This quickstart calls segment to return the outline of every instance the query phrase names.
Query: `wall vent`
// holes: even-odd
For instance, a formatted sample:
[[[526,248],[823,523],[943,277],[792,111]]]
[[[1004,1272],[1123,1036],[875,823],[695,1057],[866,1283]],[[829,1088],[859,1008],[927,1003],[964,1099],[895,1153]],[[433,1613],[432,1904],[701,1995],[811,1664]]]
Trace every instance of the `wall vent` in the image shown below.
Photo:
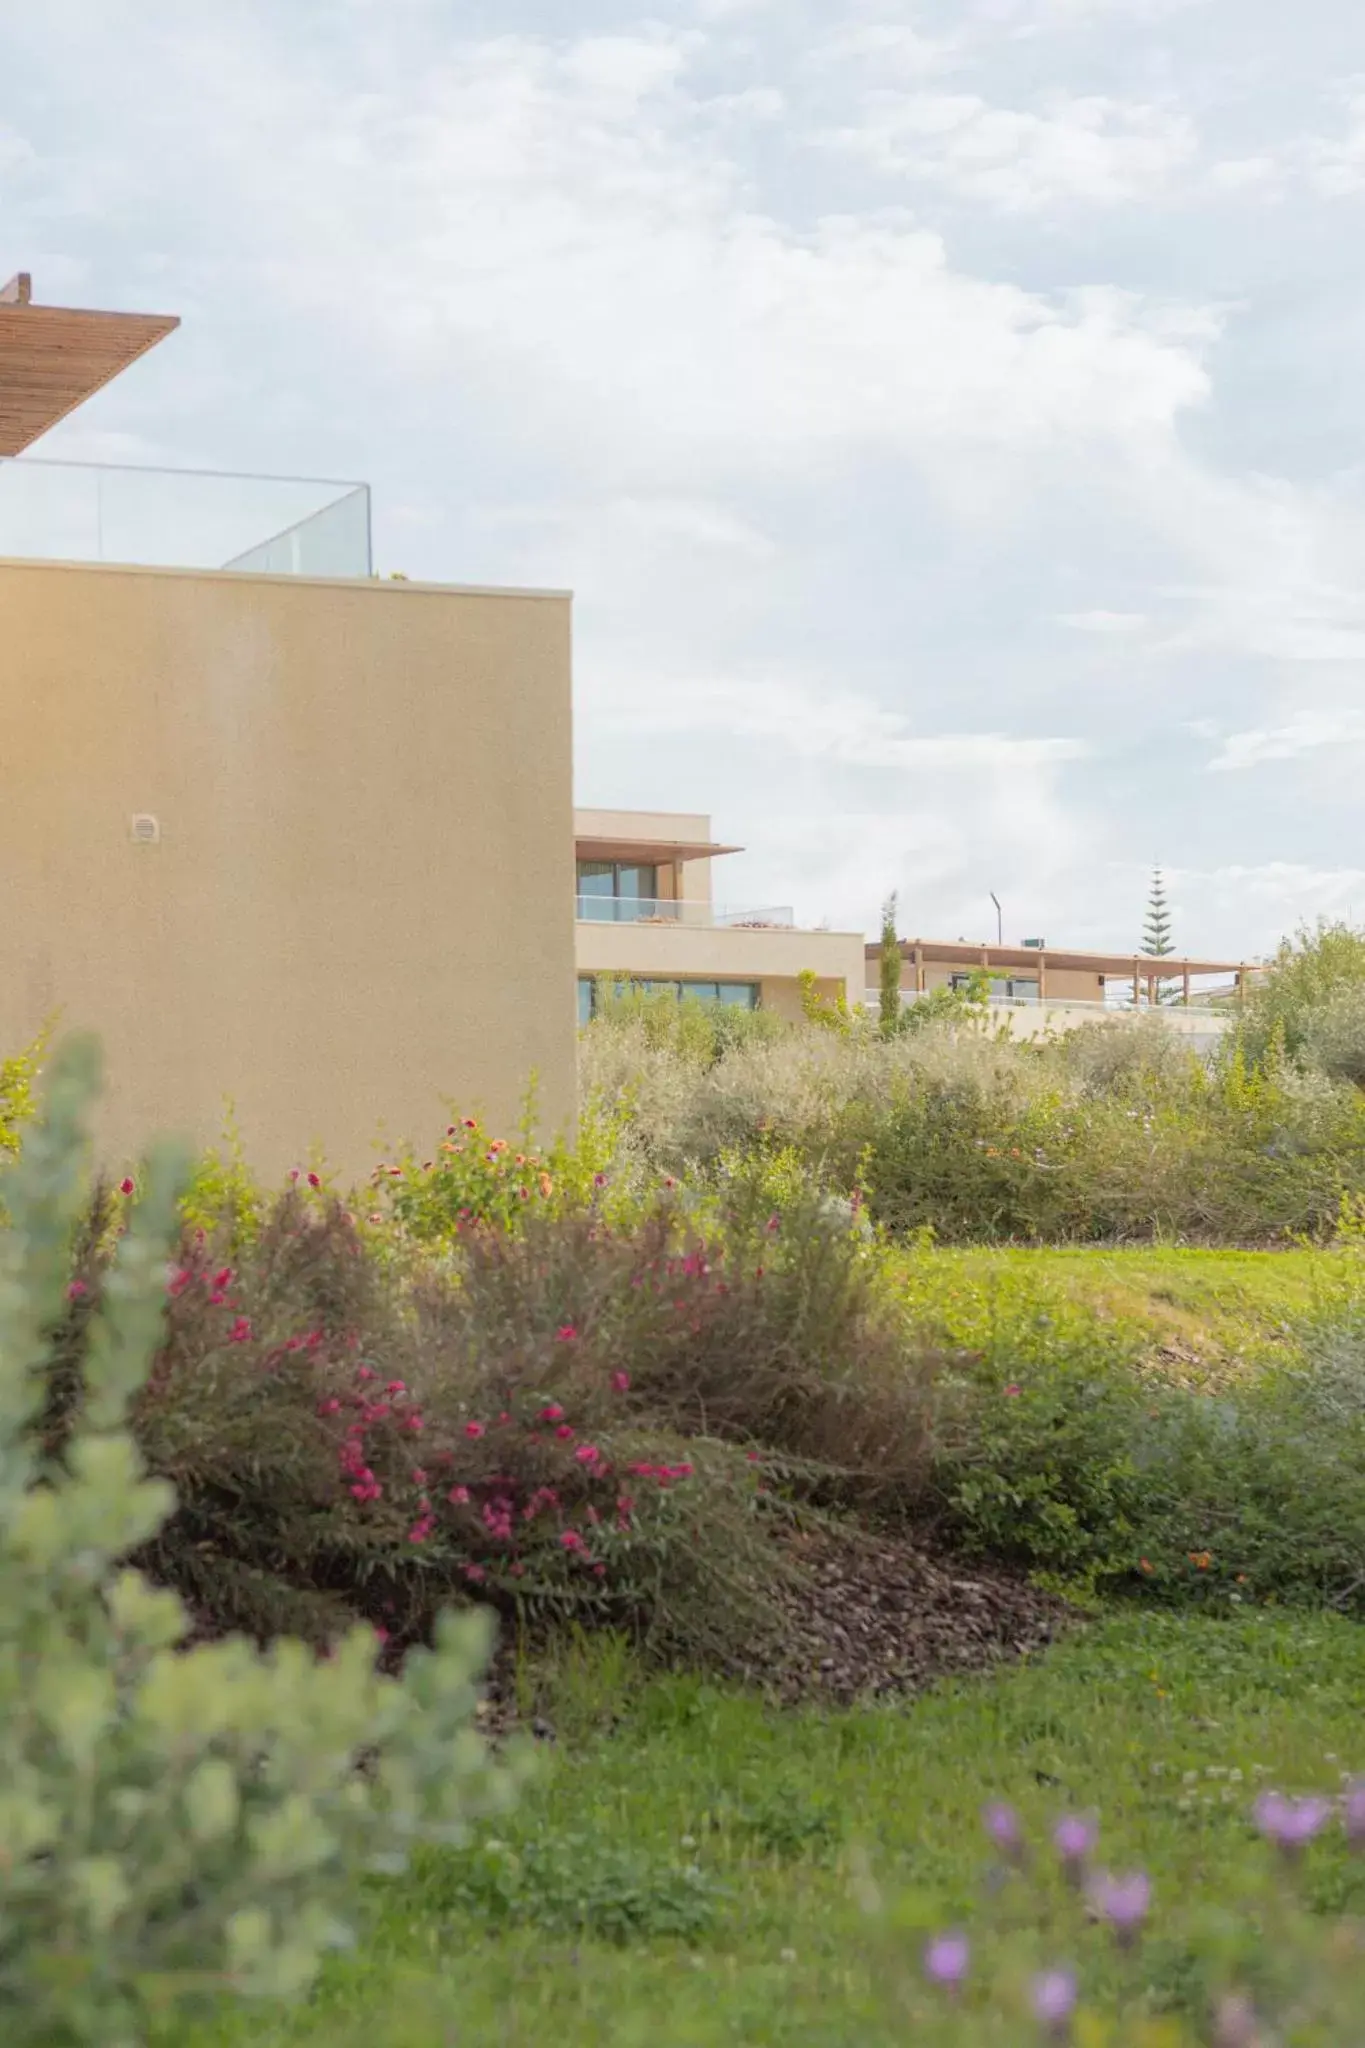
[[[135,843],[144,844],[158,844],[161,838],[159,820],[153,814],[133,814],[131,819],[130,836]]]

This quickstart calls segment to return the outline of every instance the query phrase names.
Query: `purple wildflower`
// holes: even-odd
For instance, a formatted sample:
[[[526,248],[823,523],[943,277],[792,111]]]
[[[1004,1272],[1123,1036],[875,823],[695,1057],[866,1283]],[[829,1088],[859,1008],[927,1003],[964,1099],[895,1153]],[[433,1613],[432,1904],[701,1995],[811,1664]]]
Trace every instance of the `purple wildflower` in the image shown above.
[[[1344,1822],[1348,1841],[1355,1847],[1365,1848],[1365,1780],[1357,1780],[1346,1793],[1344,1805]]]
[[[926,1974],[933,1983],[955,1989],[965,1977],[970,1957],[970,1946],[965,1935],[954,1932],[936,1936],[928,1944],[924,1953],[924,1966]]]
[[[1114,1929],[1121,1943],[1127,1945],[1136,1939],[1137,1932],[1149,1909],[1151,1900],[1151,1882],[1146,1873],[1139,1871],[1120,1877],[1106,1876],[1095,1885],[1091,1896],[1097,1911]]]
[[[1012,1860],[1020,1857],[1023,1847],[1023,1835],[1019,1816],[1013,1807],[1003,1802],[995,1802],[988,1805],[983,1811],[983,1825],[992,1842],[1001,1853]]]
[[[1260,2038],[1255,2012],[1249,2000],[1239,1994],[1227,1995],[1221,2002],[1215,2016],[1213,2040],[1216,2048],[1255,2048]]]
[[[1053,1844],[1063,1864],[1066,1874],[1073,1882],[1078,1880],[1086,1860],[1094,1849],[1098,1833],[1097,1825],[1093,1817],[1084,1815],[1069,1815],[1059,1821],[1053,1831]]]
[[[1077,2002],[1077,1982],[1073,1973],[1065,1969],[1050,1969],[1035,1978],[1032,1988],[1032,2004],[1035,2017],[1057,2038],[1065,2037]]]
[[[1287,1856],[1294,1857],[1322,1830],[1332,1812],[1331,1801],[1316,1795],[1294,1800],[1274,1791],[1268,1791],[1257,1800],[1253,1811],[1255,1822],[1260,1831]]]

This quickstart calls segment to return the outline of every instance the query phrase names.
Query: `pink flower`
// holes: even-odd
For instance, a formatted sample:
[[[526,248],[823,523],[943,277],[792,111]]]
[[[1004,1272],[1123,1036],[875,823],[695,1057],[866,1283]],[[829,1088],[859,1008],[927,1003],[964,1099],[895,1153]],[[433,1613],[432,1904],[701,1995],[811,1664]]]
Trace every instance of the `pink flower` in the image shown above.
[[[407,1391],[406,1384],[401,1380],[395,1379],[386,1383],[384,1391],[391,1396],[405,1393]]]
[[[252,1336],[252,1327],[249,1319],[244,1316],[238,1316],[228,1331],[227,1341],[231,1343],[238,1343],[250,1341]]]
[[[486,1432],[485,1425],[481,1422],[471,1420],[464,1426],[464,1435],[471,1440],[481,1438]]]
[[[606,1174],[602,1172],[597,1172],[593,1178],[593,1185],[597,1188],[603,1188],[607,1183],[607,1178]]]
[[[464,1574],[469,1581],[477,1583],[483,1581],[486,1577],[486,1572],[484,1567],[476,1563],[469,1563],[464,1566]]]
[[[1017,1397],[1021,1395],[1021,1386],[1017,1383],[1009,1383],[1004,1387],[1003,1392],[1006,1397]]]
[[[132,1196],[135,1191],[135,1183],[132,1177],[124,1177],[119,1184],[119,1193],[126,1197]]]
[[[555,1431],[555,1437],[563,1441],[571,1440],[575,1433],[572,1427],[566,1424],[561,1424]]]
[[[89,1291],[87,1285],[84,1281],[78,1279],[72,1281],[66,1290],[68,1300],[75,1301],[85,1297]]]
[[[300,1171],[297,1167],[290,1170],[288,1177],[291,1183],[297,1183],[300,1177]]]
[[[191,1283],[193,1277],[189,1270],[184,1268],[172,1268],[167,1284],[167,1292],[173,1298],[178,1297]]]
[[[546,1422],[560,1422],[564,1416],[563,1407],[556,1403],[549,1403],[539,1413],[539,1419]]]
[[[470,1499],[469,1489],[463,1485],[457,1485],[449,1491],[447,1498],[452,1505],[460,1506],[467,1505]]]
[[[434,1517],[428,1514],[422,1516],[413,1524],[408,1533],[408,1541],[415,1544],[423,1542],[429,1537],[434,1523]]]
[[[567,1551],[575,1553],[585,1552],[586,1547],[584,1539],[578,1531],[571,1528],[563,1531],[560,1537],[560,1544]]]
[[[339,1412],[341,1402],[336,1398],[331,1398],[322,1402],[317,1409],[318,1416],[326,1416]]]
[[[373,1630],[375,1636],[381,1646],[387,1643],[389,1639],[389,1631],[384,1627],[380,1625],[376,1625]]]
[[[310,1171],[307,1176],[307,1181],[310,1188],[319,1189],[322,1183],[319,1175],[315,1172]]]
[[[366,1382],[373,1380],[376,1376],[374,1370],[368,1366],[362,1365],[357,1368],[356,1379]]]
[[[600,1459],[600,1453],[597,1447],[591,1444],[581,1444],[574,1453],[576,1461],[585,1464],[595,1464]]]
[[[577,1340],[579,1334],[576,1326],[571,1323],[566,1323],[558,1328],[556,1332],[556,1340],[562,1342],[571,1342]]]
[[[624,1393],[628,1391],[631,1383],[629,1374],[624,1371],[615,1371],[611,1377],[611,1383],[614,1390],[619,1393]]]

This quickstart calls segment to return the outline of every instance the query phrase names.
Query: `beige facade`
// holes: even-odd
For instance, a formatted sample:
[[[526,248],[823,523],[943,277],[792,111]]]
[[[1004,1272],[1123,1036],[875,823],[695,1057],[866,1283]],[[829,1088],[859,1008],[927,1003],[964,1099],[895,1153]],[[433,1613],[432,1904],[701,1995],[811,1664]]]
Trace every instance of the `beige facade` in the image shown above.
[[[742,849],[715,844],[706,814],[580,809],[574,813],[579,872],[576,925],[576,960],[581,989],[597,977],[677,987],[722,999],[735,996],[795,1022],[802,1015],[801,974],[812,972],[820,996],[854,1005],[862,1000],[865,934],[798,929],[789,908],[729,908],[715,902],[713,874],[715,860]],[[601,897],[587,892],[601,882]]]
[[[0,1049],[19,1049],[48,1021],[96,1029],[104,1042],[108,1085],[99,1140],[107,1161],[123,1161],[157,1131],[216,1141],[229,1100],[251,1164],[276,1176],[318,1147],[344,1176],[361,1175],[396,1141],[431,1142],[451,1101],[508,1129],[534,1074],[543,1130],[573,1118],[575,1041],[569,600],[564,594],[0,561],[0,877],[4,922]]]

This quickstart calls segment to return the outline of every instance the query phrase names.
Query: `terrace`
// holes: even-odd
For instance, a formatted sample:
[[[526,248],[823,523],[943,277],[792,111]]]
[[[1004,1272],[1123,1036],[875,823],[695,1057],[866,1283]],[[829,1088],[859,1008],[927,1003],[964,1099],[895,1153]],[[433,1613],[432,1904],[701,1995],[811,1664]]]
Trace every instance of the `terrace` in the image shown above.
[[[176,317],[35,305],[29,274],[21,273],[0,289],[0,557],[8,559],[262,573],[329,578],[368,578],[372,572],[369,490],[364,483],[52,460],[27,456],[32,444],[177,328]]]

